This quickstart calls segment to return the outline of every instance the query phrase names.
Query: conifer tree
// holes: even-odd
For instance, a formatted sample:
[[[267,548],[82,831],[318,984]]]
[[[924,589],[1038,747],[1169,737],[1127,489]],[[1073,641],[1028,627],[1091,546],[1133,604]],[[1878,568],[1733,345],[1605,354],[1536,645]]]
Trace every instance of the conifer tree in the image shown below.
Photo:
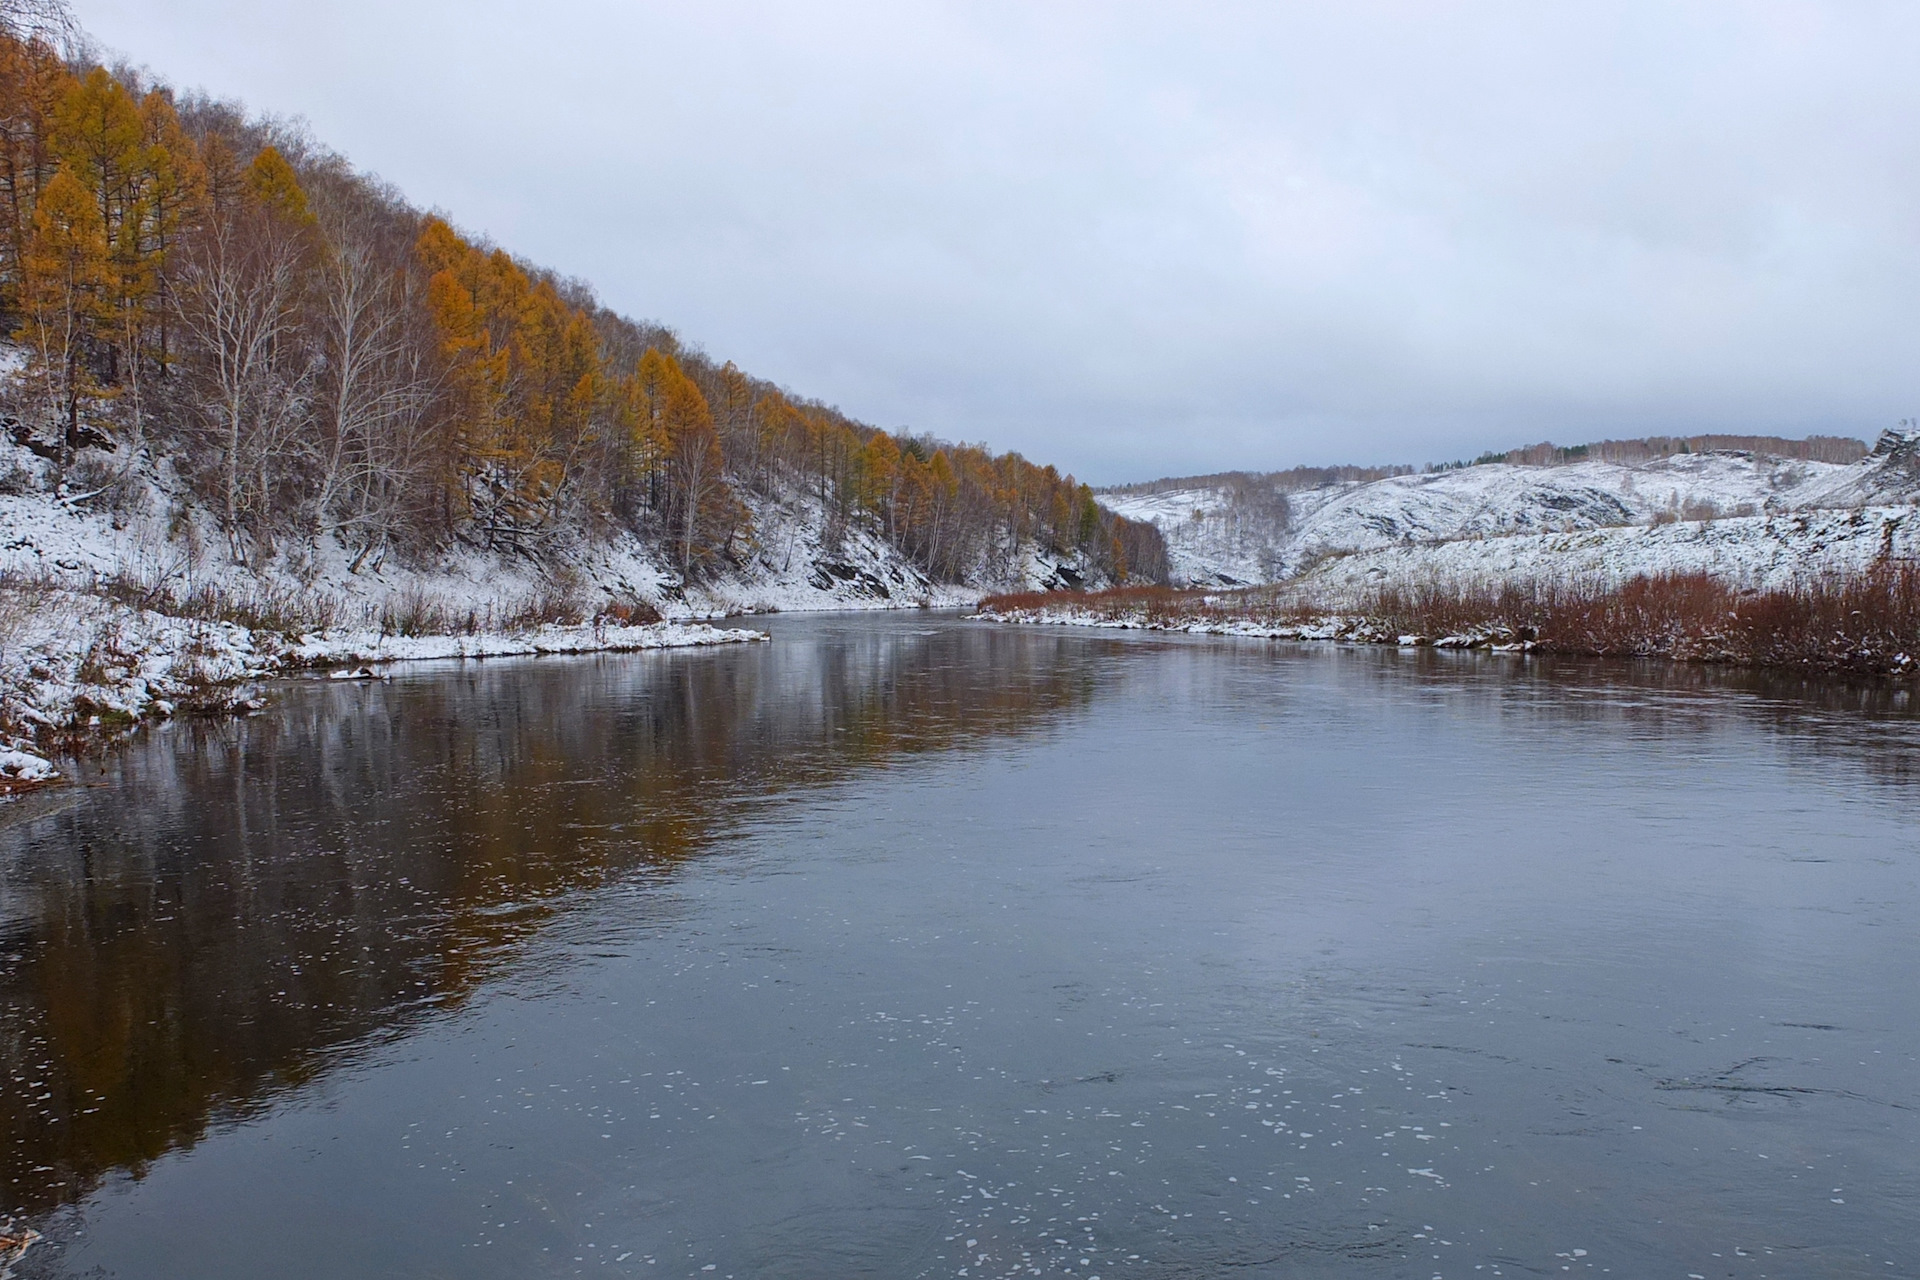
[[[197,149],[182,126],[170,94],[158,89],[149,91],[140,102],[143,143],[146,237],[143,249],[152,277],[152,319],[158,340],[153,355],[157,371],[166,374],[171,351],[169,321],[172,303],[175,256],[183,237],[194,228],[205,210],[207,174]]]
[[[103,68],[95,67],[65,93],[54,111],[52,143],[55,156],[81,180],[95,200],[110,244],[117,239],[123,222],[134,214],[142,195],[140,178],[144,165],[144,129],[137,106],[125,88]]]
[[[98,207],[81,181],[65,166],[56,171],[38,197],[23,266],[23,322],[19,333],[34,355],[34,375],[42,386],[50,417],[64,425],[64,453],[69,459],[80,444],[80,402],[97,390],[85,357],[107,312],[103,299],[109,276],[107,245]]]
[[[275,147],[267,146],[260,150],[246,169],[243,184],[245,192],[261,209],[295,227],[306,227],[314,222],[305,193],[292,166]]]
[[[44,41],[0,34],[0,313],[18,314],[27,245],[33,234],[33,215],[39,192],[59,165],[51,147],[52,116],[72,79],[52,45]]]

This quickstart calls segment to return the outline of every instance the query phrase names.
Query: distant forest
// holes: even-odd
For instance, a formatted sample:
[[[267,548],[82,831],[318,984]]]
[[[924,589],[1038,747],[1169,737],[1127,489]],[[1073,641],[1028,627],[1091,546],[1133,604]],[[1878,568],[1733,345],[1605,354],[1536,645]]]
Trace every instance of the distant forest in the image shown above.
[[[1267,473],[1238,471],[1162,479],[1098,489],[1097,493],[1132,496],[1204,488],[1240,491],[1251,486],[1287,493],[1338,483],[1365,482],[1403,475],[1421,474],[1492,464],[1556,466],[1595,461],[1632,464],[1692,453],[1730,451],[1840,464],[1857,461],[1869,452],[1866,442],[1849,437],[1811,436],[1801,439],[1764,436],[1707,434],[1691,436],[1612,440],[1562,447],[1546,442],[1503,452],[1487,452],[1472,460],[1415,467],[1410,465],[1301,467]]]
[[[1030,549],[1074,557],[1115,581],[1164,578],[1166,552],[1156,529],[1105,512],[1086,485],[1016,454],[876,429],[685,346],[670,329],[613,314],[583,282],[561,278],[422,211],[298,130],[82,54],[69,16],[49,0],[0,0],[0,327],[26,355],[8,411],[14,435],[63,467],[69,502],[110,503],[133,458],[178,477],[217,522],[234,559],[258,564],[333,540],[355,566],[430,554],[455,542],[528,553],[630,529],[688,581],[719,574],[755,550],[751,500],[816,502],[829,533],[859,524],[877,531],[937,580],[1007,580]]]

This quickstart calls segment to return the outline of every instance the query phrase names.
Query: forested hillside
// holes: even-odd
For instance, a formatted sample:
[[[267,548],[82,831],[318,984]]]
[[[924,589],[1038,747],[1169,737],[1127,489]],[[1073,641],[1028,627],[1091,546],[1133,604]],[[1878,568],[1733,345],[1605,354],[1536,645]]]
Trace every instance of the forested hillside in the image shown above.
[[[1089,581],[1164,577],[1165,551],[1157,530],[1106,512],[1075,479],[1011,453],[878,430],[705,355],[665,329],[610,312],[584,283],[559,277],[422,211],[298,130],[71,53],[57,10],[33,18],[16,0],[0,17],[0,323],[24,364],[3,381],[14,441],[41,455],[69,508],[111,512],[157,475],[189,497],[231,564],[299,566],[325,549],[357,574],[462,548],[537,561],[565,549],[632,534],[680,588],[737,571],[766,549],[754,511],[805,505],[829,548],[848,536],[883,540],[933,582],[1014,585],[1037,554]]]

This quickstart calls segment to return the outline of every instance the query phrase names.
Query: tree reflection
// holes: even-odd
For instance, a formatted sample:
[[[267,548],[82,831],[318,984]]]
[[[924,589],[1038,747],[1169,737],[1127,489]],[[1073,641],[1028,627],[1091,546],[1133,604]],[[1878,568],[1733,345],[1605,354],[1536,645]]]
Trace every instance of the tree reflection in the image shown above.
[[[1029,732],[1090,701],[1098,678],[1089,647],[1062,635],[947,626],[919,632],[899,624],[849,628],[825,641],[735,650],[472,664],[348,688],[309,682],[286,690],[274,712],[245,723],[178,727],[126,749],[95,786],[0,832],[0,1058],[4,1058],[0,1210],[35,1213],[85,1194],[106,1172],[132,1170],[322,1073],[357,1047],[399,1034],[512,966],[522,940],[560,909],[603,885],[661,876],[713,846],[750,812],[906,757]]]

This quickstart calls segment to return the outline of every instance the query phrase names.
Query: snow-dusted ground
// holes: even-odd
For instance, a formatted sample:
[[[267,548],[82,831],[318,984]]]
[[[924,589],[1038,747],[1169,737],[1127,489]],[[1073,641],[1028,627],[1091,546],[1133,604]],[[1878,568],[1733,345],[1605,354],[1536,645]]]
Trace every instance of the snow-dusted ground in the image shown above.
[[[1238,511],[1228,490],[1204,487],[1135,495],[1106,493],[1098,495],[1098,502],[1128,519],[1156,524],[1166,541],[1171,578],[1179,585],[1231,585],[1269,582],[1286,575],[1286,525]]]
[[[765,641],[765,632],[680,622],[639,625],[544,626],[511,633],[397,636],[361,629],[333,630],[292,638],[231,623],[183,619],[128,606],[83,591],[8,589],[0,594],[0,783],[33,782],[55,777],[54,765],[35,744],[35,736],[77,729],[126,726],[187,710],[232,712],[258,705],[248,681],[305,668],[360,664],[356,675],[373,675],[371,664],[428,659],[649,649]]]
[[[668,618],[702,618],[754,612],[962,605],[979,599],[981,591],[932,581],[871,531],[853,528],[831,543],[817,502],[797,498],[784,503],[752,501],[756,543],[741,569],[686,588],[638,537],[626,532],[594,545],[579,540],[540,559],[455,546],[429,564],[405,564],[395,556],[352,573],[352,553],[329,540],[283,549],[263,570],[234,563],[210,518],[186,503],[165,478],[142,477],[130,511],[110,512],[57,497],[47,465],[0,435],[0,476],[15,467],[37,481],[24,493],[0,493],[0,569],[81,581],[124,576],[183,595],[211,586],[239,598],[272,595],[327,605],[341,619],[377,620],[384,610],[430,607],[447,616],[505,617],[554,592],[572,592],[588,607],[612,601],[646,601]]]
[[[1788,514],[1456,540],[1442,543],[1393,545],[1329,558],[1289,583],[1301,596],[1335,604],[1383,587],[1435,585],[1459,589],[1515,583],[1574,582],[1613,586],[1635,577],[1671,573],[1706,573],[1744,587],[1771,588],[1826,574],[1859,572],[1882,560],[1920,561],[1920,508],[1904,506],[1799,511]]]
[[[1330,613],[1300,622],[1267,623],[1246,618],[1174,618],[1159,621],[1139,612],[1118,616],[1096,610],[1065,605],[1034,609],[986,610],[971,616],[978,621],[1083,627],[1113,630],[1146,630],[1267,639],[1333,641],[1367,644],[1394,643],[1429,643],[1438,648],[1488,648],[1501,651],[1523,651],[1532,647],[1529,641],[1509,641],[1484,629],[1429,640],[1425,637],[1395,636],[1364,614]]]
[[[1281,581],[1336,557],[1366,557],[1365,571],[1444,574],[1462,566],[1493,574],[1503,562],[1521,568],[1565,551],[1583,550],[1587,562],[1610,573],[1655,572],[1680,565],[1743,574],[1764,563],[1774,573],[1804,545],[1825,556],[1827,542],[1781,535],[1778,525],[1756,517],[1909,504],[1920,494],[1916,439],[1889,432],[1872,455],[1852,465],[1799,461],[1736,452],[1693,453],[1636,465],[1592,461],[1551,467],[1492,464],[1359,483],[1342,483],[1289,493],[1290,520],[1261,522],[1235,506],[1227,489],[1199,488],[1138,495],[1105,493],[1100,500],[1119,514],[1156,523],[1167,538],[1175,581],[1207,585]],[[1700,524],[1712,517],[1712,534],[1661,533],[1660,521]],[[1542,540],[1542,536],[1608,531],[1600,540]],[[1519,540],[1506,549],[1492,546],[1506,539]],[[1454,550],[1463,539],[1478,549]]]
[[[0,787],[50,776],[52,767],[34,742],[71,730],[135,723],[186,706],[234,709],[246,704],[245,681],[296,667],[446,657],[611,650],[724,643],[764,638],[763,633],[692,625],[696,619],[778,610],[960,606],[978,600],[980,590],[934,583],[872,531],[853,527],[832,535],[817,501],[792,493],[782,501],[751,499],[755,539],[737,570],[689,587],[633,534],[554,547],[538,558],[456,547],[429,563],[371,562],[352,573],[350,552],[327,539],[284,547],[263,566],[235,564],[218,529],[163,465],[136,467],[124,498],[108,506],[100,495],[69,495],[49,462],[0,432],[0,698]],[[527,626],[518,620],[552,612],[539,604],[566,602],[566,611],[590,617],[609,605],[651,605],[669,621],[655,626]],[[249,627],[168,616],[172,600],[222,601],[215,615],[283,618],[287,626]],[[1029,553],[1020,566],[1034,584],[1058,574],[1059,566]],[[95,452],[96,469],[126,460]],[[292,640],[282,630],[318,631]]]
[[[596,541],[577,536],[534,557],[455,546],[426,564],[375,558],[353,571],[353,553],[330,539],[289,540],[263,564],[237,564],[216,525],[163,463],[138,462],[120,496],[69,493],[52,464],[0,431],[0,616],[0,660],[0,786],[47,775],[51,767],[33,741],[94,723],[107,727],[169,713],[176,704],[235,707],[246,703],[241,683],[291,667],[425,658],[646,648],[763,639],[763,633],[686,625],[698,619],[777,611],[962,606],[978,601],[982,588],[935,583],[871,528],[832,525],[816,497],[792,490],[774,499],[749,495],[752,535],[734,569],[689,585],[640,538],[627,532]],[[1009,573],[981,572],[985,585],[998,589],[1064,585],[1081,569],[1027,548]],[[649,627],[524,625],[525,617],[600,614],[607,606],[651,605],[668,623]],[[278,621],[259,628],[171,617],[155,609]],[[93,474],[128,465],[126,456],[92,451]],[[319,630],[293,642],[282,631]],[[200,600],[190,611],[172,603]]]

